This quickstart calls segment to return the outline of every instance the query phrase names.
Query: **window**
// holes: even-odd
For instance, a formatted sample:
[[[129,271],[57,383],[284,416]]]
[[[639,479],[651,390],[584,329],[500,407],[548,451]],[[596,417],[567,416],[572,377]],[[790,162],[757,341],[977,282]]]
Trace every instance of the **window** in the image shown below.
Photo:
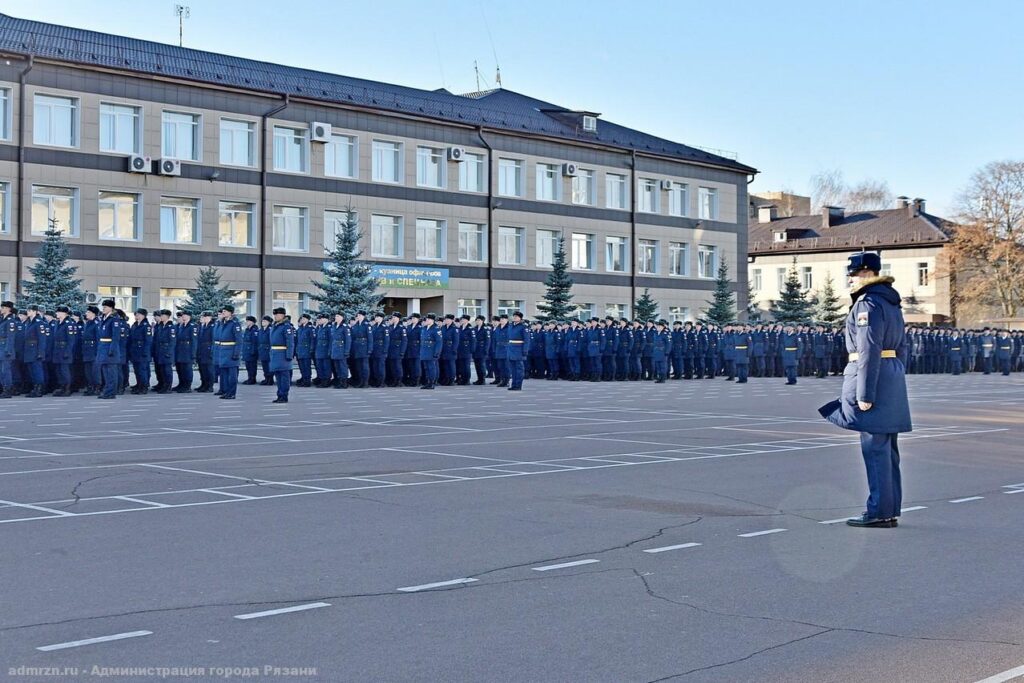
[[[423,147],[417,147],[417,185],[434,188],[445,188],[445,151],[439,148]]]
[[[698,191],[698,200],[699,218],[703,219],[718,220],[718,198],[717,189],[705,187],[700,187]]]
[[[687,243],[670,242],[670,274],[676,276],[689,276],[689,252]]]
[[[690,315],[690,310],[688,307],[678,306],[672,306],[668,307],[670,322],[680,321],[685,322],[691,320]]]
[[[597,128],[597,119],[595,116],[587,115],[583,115],[582,120],[583,130],[587,132],[596,132]]]
[[[0,139],[10,139],[11,135],[10,129],[11,123],[11,114],[10,89],[4,88],[0,88]]]
[[[304,129],[299,129],[275,126],[273,130],[273,166],[275,170],[299,173],[304,173],[308,171],[308,131]]]
[[[78,190],[74,188],[43,186],[32,186],[32,221],[31,232],[35,235],[42,235],[52,227],[56,230],[68,236],[74,237],[78,235]]]
[[[524,304],[524,300],[505,300],[499,299],[497,302],[497,314],[500,315],[504,314],[511,316],[514,312],[523,310]]]
[[[717,262],[717,247],[708,245],[698,245],[698,278],[713,278],[716,276]]]
[[[255,315],[256,308],[255,303],[255,292],[251,290],[234,291],[231,301],[235,308],[235,318],[242,319],[248,315]]]
[[[559,201],[561,198],[561,171],[559,165],[538,163],[536,166],[536,196],[538,200],[551,201]]]
[[[752,280],[752,289],[755,291],[760,291],[763,285],[762,278],[762,271],[759,267],[751,270]]]
[[[164,111],[162,117],[162,156],[171,158],[198,161],[200,157],[200,117],[197,115]]]
[[[627,238],[618,236],[610,236],[606,238],[606,270],[610,272],[625,272],[627,261]]]
[[[522,174],[523,162],[520,160],[500,158],[498,164],[498,194],[506,196],[522,196],[523,182]]]
[[[324,214],[323,242],[324,248],[324,254],[327,255],[336,248],[338,236],[344,229],[350,215],[348,211],[331,210],[327,210]],[[358,213],[352,210],[351,214],[352,220],[358,225]],[[358,243],[355,247],[355,252],[360,253]]]
[[[673,182],[669,191],[669,214],[676,216],[687,216],[689,212],[689,184]]]
[[[774,243],[785,243],[787,240],[787,230],[778,230],[774,232]]]
[[[892,276],[892,268],[891,263],[883,263],[880,272],[880,276]]]
[[[358,177],[358,142],[356,137],[347,135],[332,134],[330,140],[325,146],[325,175],[333,177],[354,178]]]
[[[255,137],[255,123],[246,121],[227,119],[220,119],[220,164],[251,167],[255,165],[254,152],[256,148]]]
[[[466,262],[484,262],[487,257],[487,237],[486,226],[482,224],[466,223],[459,222],[459,261]]]
[[[106,152],[116,152],[124,154],[141,153],[140,111],[138,107],[100,103],[100,150]]]
[[[787,278],[787,268],[781,267],[776,269],[777,273],[777,289],[781,292],[785,291],[785,282]]]
[[[628,304],[622,303],[608,303],[605,307],[605,315],[614,317],[614,318],[619,319],[628,316]]]
[[[304,252],[308,250],[308,211],[305,207],[284,206],[274,205],[273,210],[273,249],[281,251],[297,251]]]
[[[586,321],[595,316],[595,304],[591,303],[576,303],[576,313],[579,320]]]
[[[498,253],[498,262],[502,265],[523,265],[524,228],[508,227],[503,226],[499,228]]]
[[[139,204],[140,198],[138,194],[107,191],[100,191],[98,197],[98,235],[99,239],[120,240],[136,240],[141,239],[139,215]]]
[[[572,233],[571,238],[571,268],[581,270],[589,270],[593,269],[593,235],[582,233]]]
[[[658,241],[655,240],[641,239],[638,244],[638,272],[645,274],[657,274],[658,270]]]
[[[607,208],[620,209],[628,209],[627,183],[625,175],[608,173],[606,176],[606,204]]]
[[[10,183],[0,183],[0,233],[10,233],[10,196],[9,198],[10,187]]]
[[[442,260],[445,255],[445,236],[446,220],[422,219],[417,218],[416,223],[416,259],[433,260]]]
[[[237,247],[255,247],[255,209],[254,204],[241,202],[221,201],[219,205],[218,232],[220,246]]]
[[[925,287],[929,285],[929,264],[926,262],[919,262],[917,265],[917,282],[918,286]]]
[[[10,283],[6,282],[0,282],[0,300],[11,300],[11,287]]]
[[[403,179],[402,168],[402,143],[378,140],[374,140],[372,144],[372,179],[377,182],[396,183],[401,183]]]
[[[98,285],[97,292],[101,298],[113,298],[115,302],[115,307],[130,314],[138,308],[139,302],[139,288],[130,286],[104,285]]]
[[[813,279],[812,268],[808,266],[804,266],[801,270],[801,280],[803,289],[808,290],[813,289]]]
[[[297,324],[299,315],[307,309],[307,295],[303,293],[297,292],[273,291],[272,308],[284,308],[287,315],[291,316],[292,321]]]
[[[34,101],[33,139],[35,144],[69,147],[74,147],[78,145],[78,100],[71,98],[36,95]]]
[[[195,244],[200,244],[199,215],[198,211],[199,203],[198,199],[162,197],[160,212],[161,242]]]
[[[483,155],[471,153],[464,154],[463,160],[459,165],[459,189],[462,191],[477,192],[481,192],[485,191],[484,182],[484,167],[485,163]]]
[[[397,216],[373,215],[371,219],[371,257],[383,257],[398,258],[402,256],[403,250],[402,218]]]
[[[658,180],[650,178],[640,178],[638,182],[637,210],[641,212],[650,213],[657,213],[659,210],[659,200],[660,196]]]
[[[548,268],[553,267],[555,253],[557,253],[559,246],[559,242],[561,235],[560,231],[544,229],[538,229],[536,233],[536,266],[539,268],[547,267]]]
[[[457,316],[467,315],[474,319],[478,315],[485,315],[484,304],[483,299],[457,299]]]
[[[572,178],[572,203],[580,205],[594,205],[594,185],[595,173],[593,170],[579,169],[576,176]]]
[[[183,304],[190,296],[192,290],[181,288],[160,288],[159,293],[159,305],[161,309],[171,310],[172,315],[176,314]]]

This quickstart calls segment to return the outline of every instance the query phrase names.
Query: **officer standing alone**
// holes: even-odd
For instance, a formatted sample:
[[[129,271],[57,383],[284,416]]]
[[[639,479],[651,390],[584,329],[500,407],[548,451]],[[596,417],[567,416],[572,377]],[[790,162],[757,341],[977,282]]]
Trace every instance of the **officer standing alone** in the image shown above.
[[[859,432],[870,491],[865,514],[846,521],[850,526],[894,528],[901,511],[902,496],[898,434],[912,430],[905,375],[908,352],[900,295],[893,287],[893,277],[880,277],[881,261],[879,254],[864,252],[850,255],[847,273],[853,280],[851,297],[853,301],[846,323],[845,343],[850,359],[845,370],[841,397],[818,409],[824,418],[840,427]]]

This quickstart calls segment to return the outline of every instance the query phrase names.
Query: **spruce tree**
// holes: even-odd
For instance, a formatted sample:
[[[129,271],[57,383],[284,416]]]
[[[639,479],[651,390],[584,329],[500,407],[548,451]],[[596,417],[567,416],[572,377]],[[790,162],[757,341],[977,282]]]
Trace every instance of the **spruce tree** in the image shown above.
[[[815,297],[816,301],[814,315],[817,322],[828,327],[838,327],[845,319],[845,315],[842,311],[839,297],[835,289],[834,281],[830,273],[828,273],[821,289]]]
[[[757,302],[756,295],[752,282],[748,280],[748,298],[746,310],[747,320],[751,322],[759,322],[761,319],[761,309]]]
[[[28,268],[33,279],[21,282],[21,293],[18,297],[18,305],[23,306],[35,303],[47,310],[52,310],[59,305],[65,305],[79,310],[85,306],[85,294],[81,288],[82,279],[73,278],[79,268],[68,264],[69,248],[64,239],[64,234],[58,228],[56,221],[51,219],[49,228],[45,233],[45,239],[41,244],[36,263]]]
[[[801,323],[807,321],[811,314],[811,306],[801,286],[796,267],[796,260],[794,257],[793,263],[789,271],[779,300],[772,302],[771,313],[776,321],[782,323],[790,322],[795,323]]]
[[[718,268],[714,292],[712,300],[708,302],[709,306],[703,310],[703,319],[709,323],[722,326],[732,323],[736,318],[736,301],[734,293],[731,291],[728,276],[728,269],[726,259],[722,258]]]
[[[548,274],[545,283],[547,290],[542,301],[537,307],[541,313],[536,316],[540,320],[566,320],[575,315],[576,307],[572,303],[573,296],[571,290],[574,282],[568,271],[568,266],[564,246],[564,238],[559,238],[557,251],[553,255],[552,271]]]
[[[361,235],[356,214],[351,207],[346,207],[346,220],[336,235],[335,248],[327,251],[328,260],[321,268],[322,279],[310,281],[319,291],[310,297],[319,304],[319,310],[331,314],[341,312],[350,318],[361,309],[371,315],[380,309],[382,295],[378,292],[379,280],[371,275],[371,266],[361,259],[362,253],[358,246]]]
[[[658,303],[650,296],[648,288],[645,288],[642,296],[636,300],[634,308],[634,319],[642,321],[654,320],[658,312]]]
[[[180,304],[180,310],[190,313],[196,319],[204,310],[216,313],[225,305],[230,303],[235,296],[233,291],[227,286],[220,287],[221,275],[216,267],[210,265],[200,270],[195,280],[196,284],[195,288],[190,290],[188,298]]]

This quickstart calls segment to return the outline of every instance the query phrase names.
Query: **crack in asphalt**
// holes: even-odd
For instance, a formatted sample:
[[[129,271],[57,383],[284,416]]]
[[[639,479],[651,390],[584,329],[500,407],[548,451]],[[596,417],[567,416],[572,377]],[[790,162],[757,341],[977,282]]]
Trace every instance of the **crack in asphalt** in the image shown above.
[[[685,601],[667,597],[656,592],[652,587],[646,576],[633,568],[631,573],[642,582],[645,591],[649,597],[703,613],[717,616],[782,623],[818,629],[815,633],[797,638],[758,650],[745,656],[728,661],[702,667],[652,680],[647,683],[655,683],[685,676],[701,671],[721,667],[748,660],[762,653],[832,632],[843,632],[919,641],[968,643],[979,644],[1002,645],[1020,647],[1022,643],[996,640],[918,636],[838,626],[832,626],[794,619],[757,615],[750,615],[716,610]]]

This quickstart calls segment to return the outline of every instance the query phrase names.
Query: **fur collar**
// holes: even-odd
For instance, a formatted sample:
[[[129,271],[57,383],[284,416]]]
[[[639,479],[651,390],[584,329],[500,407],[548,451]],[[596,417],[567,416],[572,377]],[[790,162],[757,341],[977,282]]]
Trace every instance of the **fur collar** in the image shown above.
[[[873,277],[862,280],[859,286],[851,292],[851,295],[855,297],[863,292],[867,288],[876,284],[885,284],[892,285],[895,281],[892,276],[875,276]]]

